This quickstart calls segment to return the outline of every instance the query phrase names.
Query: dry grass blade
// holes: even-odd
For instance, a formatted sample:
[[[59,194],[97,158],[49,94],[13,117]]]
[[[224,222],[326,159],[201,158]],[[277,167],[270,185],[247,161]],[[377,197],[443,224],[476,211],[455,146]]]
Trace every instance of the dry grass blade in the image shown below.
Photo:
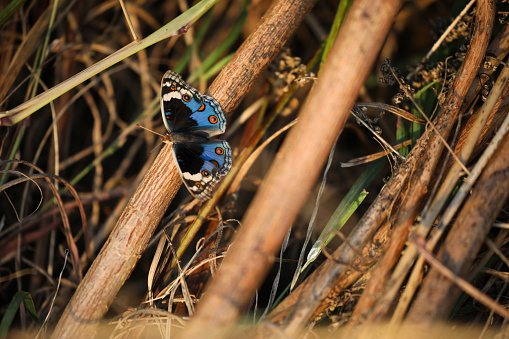
[[[238,189],[243,179],[257,158],[268,144],[280,135],[295,125],[297,121],[294,120],[273,134],[258,147],[251,153],[244,163],[236,176],[234,181],[230,184],[230,191],[234,192]]]
[[[400,108],[394,106],[381,103],[360,102],[355,104],[355,107],[361,109],[364,107],[368,107],[389,112],[390,113],[397,115],[409,121],[423,124],[427,121],[421,119],[410,113]]]
[[[462,11],[449,26],[444,32],[440,38],[435,43],[428,53],[427,52],[426,58],[430,58],[431,56],[438,48],[444,41],[448,34],[452,33],[451,32],[461,19],[466,15],[468,11],[473,5],[476,1],[475,0],[471,0],[464,8]]]
[[[509,196],[509,135],[506,135],[503,142],[498,149],[497,156],[491,159],[458,216],[440,249],[438,259],[456,275],[464,276],[473,261],[501,207]],[[426,323],[442,317],[449,312],[459,292],[448,278],[442,277],[440,271],[431,270],[408,314],[408,322],[415,322]],[[490,207],[483,209],[477,208],[482,203]]]
[[[22,67],[35,50],[40,46],[42,38],[45,33],[52,14],[53,7],[48,7],[45,11],[39,18],[36,23],[32,28],[27,36],[23,41],[10,61],[11,61],[6,72],[2,74],[0,82],[1,83],[0,90],[0,101],[3,103]],[[65,1],[61,1],[59,7],[65,4]],[[2,115],[0,115],[0,119],[2,119]]]
[[[366,156],[357,158],[341,164],[342,167],[351,167],[360,165],[366,163],[368,163],[380,158],[385,157],[393,152],[394,151],[388,150]],[[404,142],[390,147],[396,150],[406,147],[411,145],[411,140],[408,140]]]
[[[403,160],[404,160],[404,157],[398,152],[374,130],[361,118],[355,110],[352,110],[350,113],[355,117],[359,124],[363,125],[365,128],[369,130],[374,137],[384,148],[384,149],[388,149],[396,158],[396,156]]]
[[[415,239],[415,244],[419,251],[437,272],[447,279],[450,283],[455,285],[490,309],[494,311],[506,319],[509,319],[509,311],[504,307],[493,300],[464,280],[459,277],[439,260],[433,256],[430,252],[425,249],[425,241],[421,238]],[[426,323],[422,318],[418,318],[420,324]],[[414,314],[410,313],[409,322],[413,322],[412,317]]]
[[[1,162],[1,165],[11,164],[11,163],[27,165],[40,173],[38,174],[28,176],[24,175],[20,178],[6,183],[0,186],[0,192],[8,188],[29,180],[33,182],[36,179],[45,179],[55,198],[59,209],[63,224],[68,246],[70,247],[76,282],[80,282],[82,280],[83,274],[81,267],[79,252],[74,240],[71,229],[69,219],[59,192],[53,183],[51,179],[55,180],[65,185],[65,186],[71,193],[75,199],[80,212],[87,256],[91,257],[91,252],[89,236],[89,232],[87,228],[87,224],[86,215],[83,206],[76,190],[65,180],[57,176],[44,173],[41,169],[36,166],[25,161],[13,160]],[[7,238],[4,242],[3,251],[8,251],[9,246],[16,243],[9,242]],[[13,171],[1,171],[7,173],[19,174]]]

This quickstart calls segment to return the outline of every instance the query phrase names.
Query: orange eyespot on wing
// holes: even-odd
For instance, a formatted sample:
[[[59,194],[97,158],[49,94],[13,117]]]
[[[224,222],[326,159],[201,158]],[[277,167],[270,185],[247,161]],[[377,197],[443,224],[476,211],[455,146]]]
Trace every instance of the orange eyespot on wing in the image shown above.
[[[223,155],[224,153],[224,149],[220,147],[216,147],[215,151],[217,155],[218,154],[219,155]]]
[[[218,122],[218,118],[214,115],[210,115],[208,119],[210,123],[215,124]]]
[[[202,103],[201,107],[197,110],[201,112],[204,111],[206,107],[204,103]]]
[[[177,88],[175,84],[171,84],[170,87],[170,88],[172,91],[176,91]]]
[[[191,100],[191,96],[188,94],[186,94],[182,96],[182,98],[185,102],[189,102]]]
[[[202,172],[201,172],[204,177],[208,177],[210,174],[210,172],[206,170],[202,170]]]
[[[210,164],[211,162],[215,167],[219,168],[219,163],[215,160],[210,160]]]

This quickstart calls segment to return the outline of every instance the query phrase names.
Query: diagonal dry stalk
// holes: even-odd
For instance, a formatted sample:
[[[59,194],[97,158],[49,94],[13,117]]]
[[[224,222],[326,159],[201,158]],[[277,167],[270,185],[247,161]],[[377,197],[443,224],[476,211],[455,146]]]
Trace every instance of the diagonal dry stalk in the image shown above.
[[[242,227],[219,272],[215,277],[198,306],[196,313],[182,337],[217,337],[224,334],[245,308],[273,262],[274,255],[279,248],[290,226],[308,195],[311,187],[317,178],[334,142],[339,134],[362,85],[367,77],[397,13],[402,1],[357,1],[353,5],[330,53],[319,80],[311,92],[301,111],[299,121],[286,138],[253,202],[243,218]],[[300,322],[296,327],[288,327],[288,335],[301,326]],[[304,312],[313,312],[307,308]]]
[[[124,210],[113,231],[65,310],[53,334],[54,338],[73,336],[85,338],[91,337],[95,331],[99,321],[107,310],[120,288],[129,276],[165,211],[181,184],[180,176],[173,159],[170,146],[165,145]],[[271,62],[314,4],[316,0],[301,0],[291,1],[281,0],[275,2],[262,19],[256,30],[238,51],[236,55],[223,70],[209,90],[215,97],[228,115],[239,103],[259,75]]]
[[[408,230],[420,208],[425,188],[433,172],[430,166],[438,160],[441,153],[437,147],[441,146],[437,137],[434,142],[430,137],[432,130],[428,130],[397,172],[386,185],[370,208],[359,222],[348,238],[346,243],[336,250],[333,256],[336,260],[328,260],[324,263],[272,312],[268,319],[271,322],[283,323],[300,322],[301,327],[312,320],[334,303],[333,299],[357,277],[364,273],[361,271],[372,259],[366,257],[364,261],[358,258],[358,249],[368,250],[371,246],[364,247],[375,231],[387,223],[387,219],[399,218],[398,225],[402,226],[393,238],[392,253],[386,261],[385,266],[379,269],[379,273],[370,282],[371,290],[365,291],[363,297],[365,302],[357,305],[357,314],[369,311],[374,301],[378,298],[394,262],[398,258]],[[460,82],[458,90],[450,92],[458,94],[459,98],[449,98],[449,104],[443,110],[444,115],[438,123],[441,130],[450,129],[460,108],[462,96],[469,90],[470,83],[477,73],[478,67],[485,53],[485,48],[489,39],[490,25],[492,12],[487,7],[490,3],[484,3],[478,22],[477,34],[465,63],[463,74],[467,78]],[[414,179],[412,195],[400,210],[396,208],[400,203],[399,199],[406,196],[409,191],[409,181]],[[305,305],[315,305],[315,312],[302,317],[299,309]],[[428,143],[433,143],[433,148],[428,149]],[[423,176],[425,167],[427,175]],[[422,188],[414,192],[417,187]],[[397,211],[391,215],[392,210]]]
[[[508,127],[509,117],[506,113],[506,118],[494,139],[503,139],[495,154],[484,169],[475,186],[453,224],[438,255],[440,262],[455,274],[461,276],[466,276],[480,248],[483,244],[496,218],[509,195],[509,140]],[[442,320],[448,316],[460,292],[455,283],[441,273],[439,269],[433,268],[428,275],[409,311],[407,322],[413,323],[417,322],[424,325],[437,320]],[[485,165],[480,160],[479,167]],[[507,84],[507,77],[503,81]],[[507,311],[503,316],[507,318]]]
[[[421,151],[409,182],[409,194],[406,195],[397,215],[389,248],[382,261],[378,264],[376,269],[357,305],[351,320],[350,325],[358,324],[364,315],[369,312],[383,290],[392,270],[398,259],[405,244],[409,231],[421,209],[436,166],[442,157],[443,143],[429,128],[426,134],[419,139],[419,143],[411,153]],[[460,108],[484,58],[490,37],[494,15],[494,3],[480,1],[478,3],[475,30],[467,55],[458,73],[454,84],[436,122],[437,129],[442,136],[447,139],[460,113]]]
[[[181,181],[179,174],[174,171],[167,173],[166,166],[175,166],[170,147],[164,147],[145,176],[124,210],[114,229],[76,291],[64,312],[53,334],[53,338],[68,337],[75,337],[88,338],[94,335],[97,326],[118,292],[120,288],[131,273],[145,248],[161,218],[179,188],[173,183]]]

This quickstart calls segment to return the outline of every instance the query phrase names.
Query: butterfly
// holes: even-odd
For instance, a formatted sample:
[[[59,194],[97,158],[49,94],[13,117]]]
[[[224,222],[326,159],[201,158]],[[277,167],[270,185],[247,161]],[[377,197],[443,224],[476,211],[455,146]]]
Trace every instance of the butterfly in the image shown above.
[[[185,82],[180,75],[171,71],[167,71],[162,78],[161,87],[161,112],[164,123],[169,133],[166,138],[173,142],[173,154],[177,163],[183,181],[190,193],[195,197],[203,201],[210,199],[214,187],[222,177],[228,173],[232,165],[232,151],[227,141],[209,138],[225,132],[226,120],[219,103],[212,97],[200,94],[197,90]]]

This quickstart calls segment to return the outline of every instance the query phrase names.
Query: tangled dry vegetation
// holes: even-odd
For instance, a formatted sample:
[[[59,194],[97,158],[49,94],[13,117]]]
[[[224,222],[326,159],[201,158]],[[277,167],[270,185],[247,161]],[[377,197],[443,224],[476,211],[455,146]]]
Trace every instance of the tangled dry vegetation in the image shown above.
[[[116,337],[213,337],[264,336],[396,337],[445,335],[509,338],[508,282],[509,108],[507,56],[509,45],[506,1],[427,1],[244,0],[164,1],[11,1],[0,8],[0,140],[0,339],[20,332],[54,337],[104,335]],[[168,68],[180,74],[201,92],[214,95],[229,120],[225,136],[233,149],[233,168],[207,203],[193,199],[182,184],[168,145],[148,129],[165,134],[159,107],[161,77]]]

